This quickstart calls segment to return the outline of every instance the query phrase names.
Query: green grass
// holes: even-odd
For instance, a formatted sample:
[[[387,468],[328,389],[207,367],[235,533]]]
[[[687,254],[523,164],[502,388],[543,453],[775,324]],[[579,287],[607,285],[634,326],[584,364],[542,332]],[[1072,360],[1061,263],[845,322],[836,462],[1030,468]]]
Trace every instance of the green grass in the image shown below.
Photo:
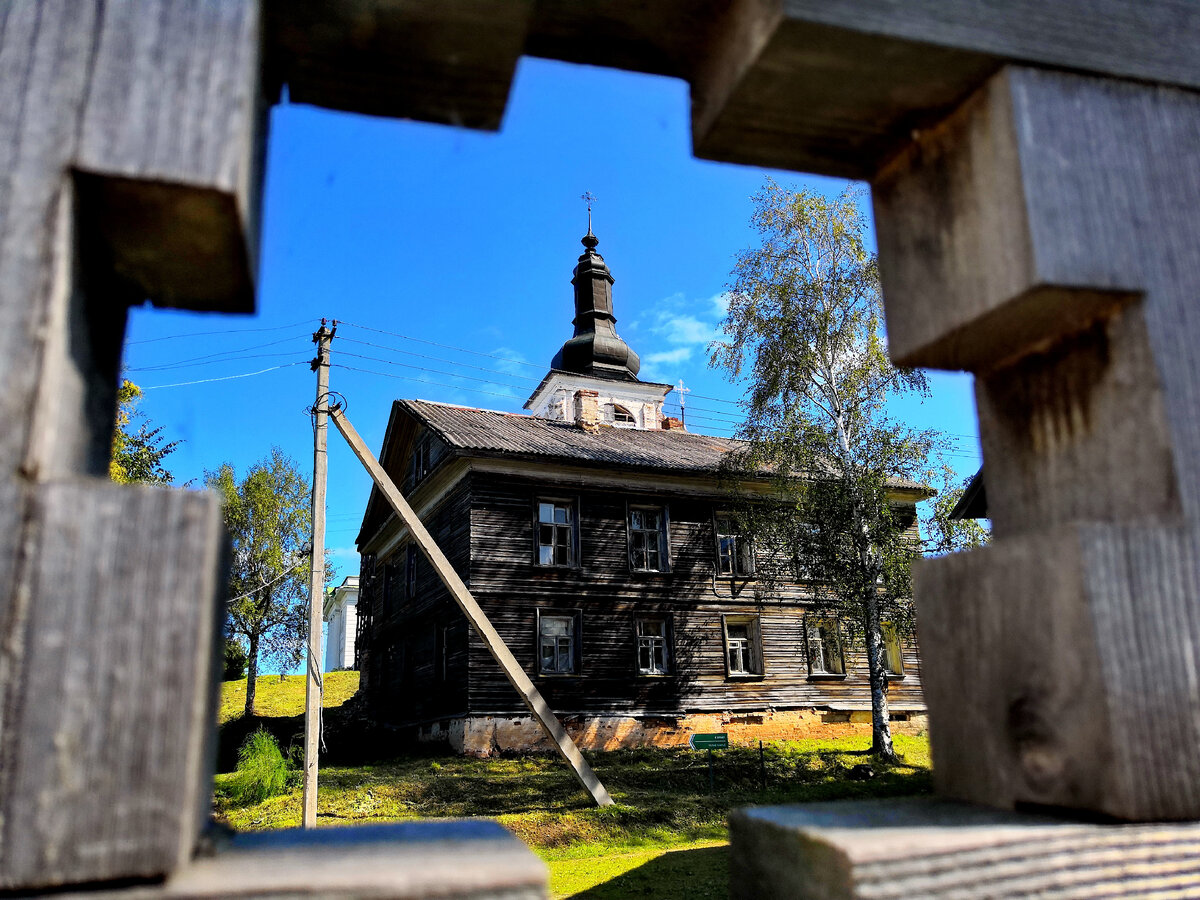
[[[897,767],[882,767],[868,756],[870,737],[770,744],[765,753],[767,788],[761,788],[758,748],[735,748],[715,754],[716,789],[710,794],[705,754],[682,750],[635,750],[586,754],[617,804],[604,810],[593,806],[558,756],[538,755],[484,760],[453,756],[409,756],[374,765],[323,769],[320,775],[318,825],[346,825],[420,818],[485,816],[495,818],[528,843],[549,864],[554,896],[616,897],[621,896],[688,897],[727,896],[726,815],[741,806],[925,793],[931,788],[927,739],[897,735],[894,741],[905,762]],[[255,804],[241,805],[230,796],[228,774],[216,779],[215,812],[220,819],[241,830],[296,826],[300,822],[300,790]]]
[[[256,679],[255,711],[259,716],[276,717],[286,717],[304,715],[306,677],[302,675],[289,676],[263,675]],[[339,706],[356,693],[359,686],[359,672],[355,671],[325,673],[323,706],[327,708]],[[218,724],[223,724],[242,715],[244,710],[246,691],[246,678],[222,683],[218,719]]]

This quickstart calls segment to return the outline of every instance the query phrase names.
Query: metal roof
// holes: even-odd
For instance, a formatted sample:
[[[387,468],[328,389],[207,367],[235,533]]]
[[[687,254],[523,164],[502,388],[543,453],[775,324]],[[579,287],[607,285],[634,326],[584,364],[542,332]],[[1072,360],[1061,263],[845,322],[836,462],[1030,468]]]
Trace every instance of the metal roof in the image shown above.
[[[451,448],[469,453],[512,455],[650,469],[716,473],[723,456],[743,446],[742,442],[678,430],[643,430],[602,426],[594,433],[570,424],[522,414],[506,413],[417,400],[398,400],[399,404],[444,440]]]

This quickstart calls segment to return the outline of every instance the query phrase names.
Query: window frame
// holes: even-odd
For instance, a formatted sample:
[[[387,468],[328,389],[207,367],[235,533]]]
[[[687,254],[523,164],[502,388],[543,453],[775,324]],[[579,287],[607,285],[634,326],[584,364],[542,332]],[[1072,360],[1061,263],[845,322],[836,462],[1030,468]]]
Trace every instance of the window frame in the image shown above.
[[[417,590],[417,559],[419,555],[415,541],[410,541],[405,544],[403,596],[406,601],[416,600]]]
[[[671,570],[670,545],[670,520],[668,504],[645,503],[627,500],[625,514],[627,546],[627,563],[630,574],[647,575],[669,574]],[[658,541],[659,568],[637,568],[634,563],[634,548],[635,530],[633,526],[633,515],[634,511],[641,512],[651,511],[660,515],[660,526],[657,531]],[[638,533],[649,534],[648,529],[637,529]]]
[[[674,674],[673,629],[672,615],[651,613],[635,615],[633,626],[634,667],[638,677],[651,678],[669,677]],[[641,662],[642,642],[644,638],[653,639],[660,638],[663,643],[663,670],[659,671],[643,668]],[[650,622],[662,623],[662,636],[640,634],[640,625]]]
[[[619,428],[638,428],[638,421],[636,415],[627,407],[614,401],[611,405],[612,409],[613,426]],[[621,415],[627,417],[627,419],[620,418]]]
[[[715,561],[715,573],[717,578],[734,580],[738,579],[749,580],[755,577],[757,570],[756,553],[753,542],[740,531],[722,531],[721,524],[723,519],[736,526],[736,518],[730,513],[714,509],[713,522]],[[731,557],[731,572],[722,571],[722,557],[721,546],[723,537],[734,538],[734,545]],[[738,545],[743,543],[749,564],[749,572],[738,571],[737,561],[740,557]]]
[[[898,681],[906,678],[903,649],[903,643],[894,624],[890,622],[880,622],[880,629],[883,640],[885,676],[888,680]],[[890,666],[890,656],[889,645],[895,646],[895,658],[898,663],[898,671],[893,671]]]
[[[432,439],[430,435],[426,434],[418,438],[414,443],[412,455],[410,472],[413,485],[420,483],[432,470]]]
[[[580,570],[579,506],[577,498],[570,498],[550,496],[538,496],[533,499],[532,514],[532,543],[533,565],[539,569]],[[548,525],[556,529],[563,526],[557,523],[543,523],[540,518],[540,506],[547,503],[556,506],[565,506],[569,511],[570,521],[566,526],[569,530],[570,539],[568,544],[571,558],[567,564],[541,562],[541,526]]]
[[[536,611],[535,628],[535,669],[539,677],[558,678],[579,677],[582,673],[582,611],[578,609],[559,609],[538,607]],[[571,622],[571,651],[573,655],[573,666],[570,672],[543,669],[542,638],[542,619],[565,619]]]
[[[740,614],[726,613],[721,615],[722,625],[722,641],[724,666],[727,680],[762,680],[765,676],[765,658],[762,645],[761,618],[756,614]],[[734,670],[730,664],[730,639],[729,632],[730,626],[738,627],[747,626],[747,642],[752,669],[746,671]]]
[[[836,616],[813,614],[804,615],[802,623],[804,640],[806,662],[808,667],[808,678],[815,681],[834,680],[845,680],[848,674],[848,670],[845,652],[845,643],[843,639],[840,619]],[[810,628],[820,627],[831,623],[833,627],[833,634],[837,642],[837,651],[842,671],[814,670],[813,665],[813,657],[811,643]]]

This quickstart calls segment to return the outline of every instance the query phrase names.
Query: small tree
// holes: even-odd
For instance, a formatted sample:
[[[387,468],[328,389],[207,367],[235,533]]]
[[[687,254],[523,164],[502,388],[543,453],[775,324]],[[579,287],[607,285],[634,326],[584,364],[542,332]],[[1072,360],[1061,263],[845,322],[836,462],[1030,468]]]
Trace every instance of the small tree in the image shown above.
[[[850,637],[864,645],[870,675],[874,753],[894,759],[888,716],[885,647],[881,625],[886,622],[902,633],[911,631],[912,611],[909,565],[920,552],[912,506],[897,503],[898,490],[927,483],[930,456],[939,442],[937,434],[911,429],[887,417],[887,400],[905,392],[928,393],[922,372],[895,368],[886,355],[876,258],[864,246],[865,220],[852,189],[831,200],[811,191],[789,192],[770,179],[754,197],[752,224],[761,236],[760,245],[739,253],[733,274],[723,339],[712,344],[712,362],[747,384],[746,419],[740,431],[748,446],[730,461],[736,469],[770,473],[776,488],[775,503],[742,504],[744,523],[768,560],[763,576],[769,585],[772,570],[785,569],[812,581],[816,606],[850,626]]]
[[[179,446],[179,441],[166,442],[161,427],[151,427],[145,414],[136,409],[143,391],[130,380],[123,380],[118,390],[118,406],[109,471],[111,480],[118,483],[139,483],[169,485],[173,480],[172,473],[162,465],[162,461]]]
[[[256,683],[260,660],[272,660],[289,669],[303,658],[307,628],[308,558],[302,553],[310,534],[310,486],[293,461],[275,447],[266,458],[253,465],[239,482],[230,462],[205,475],[208,486],[220,492],[224,501],[223,516],[233,544],[227,629],[232,638],[245,642],[247,683],[245,713],[253,715]]]

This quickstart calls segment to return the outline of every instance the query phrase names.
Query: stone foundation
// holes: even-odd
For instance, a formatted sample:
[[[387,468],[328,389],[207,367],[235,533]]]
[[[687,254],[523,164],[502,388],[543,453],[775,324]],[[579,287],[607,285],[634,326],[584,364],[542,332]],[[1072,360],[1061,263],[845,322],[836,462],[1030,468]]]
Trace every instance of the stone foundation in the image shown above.
[[[871,714],[869,710],[804,709],[738,713],[699,713],[671,716],[562,716],[563,725],[582,749],[607,750],[641,747],[663,747],[686,746],[692,733],[728,733],[731,744],[756,744],[759,740],[770,741],[828,738],[871,734]],[[420,742],[447,742],[456,752],[483,757],[506,751],[550,751],[555,749],[538,724],[530,716],[474,716],[431,723],[420,727],[417,732]],[[924,710],[893,713],[892,733],[915,734],[927,730],[927,715]]]

